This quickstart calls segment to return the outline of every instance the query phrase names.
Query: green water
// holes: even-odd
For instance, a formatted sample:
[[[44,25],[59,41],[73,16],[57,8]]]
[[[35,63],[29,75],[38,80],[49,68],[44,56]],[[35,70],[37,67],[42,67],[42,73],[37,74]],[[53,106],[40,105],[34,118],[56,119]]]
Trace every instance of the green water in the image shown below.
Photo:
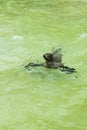
[[[10,0],[0,0],[0,130],[87,130],[87,64],[87,15],[87,0],[80,1],[82,0]],[[47,52],[51,52],[53,47],[61,47],[63,55],[63,62],[68,66],[76,68],[78,72],[76,74],[68,75],[61,72],[57,70],[53,70],[41,67],[33,68],[29,71],[26,71],[23,66],[30,62],[44,62],[42,55]]]

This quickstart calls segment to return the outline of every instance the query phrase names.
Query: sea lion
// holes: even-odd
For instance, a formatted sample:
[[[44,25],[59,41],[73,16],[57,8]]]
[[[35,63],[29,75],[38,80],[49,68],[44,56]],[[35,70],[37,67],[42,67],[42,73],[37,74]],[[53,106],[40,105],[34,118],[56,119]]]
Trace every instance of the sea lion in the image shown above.
[[[59,49],[54,51],[51,53],[47,53],[43,55],[44,60],[45,58],[45,63],[38,64],[30,63],[25,66],[25,68],[29,68],[30,66],[33,67],[43,66],[44,67],[54,69],[59,69],[59,70],[68,74],[70,74],[75,72],[77,71],[73,68],[69,68],[71,67],[65,66],[62,62],[62,57],[61,50],[59,47]]]

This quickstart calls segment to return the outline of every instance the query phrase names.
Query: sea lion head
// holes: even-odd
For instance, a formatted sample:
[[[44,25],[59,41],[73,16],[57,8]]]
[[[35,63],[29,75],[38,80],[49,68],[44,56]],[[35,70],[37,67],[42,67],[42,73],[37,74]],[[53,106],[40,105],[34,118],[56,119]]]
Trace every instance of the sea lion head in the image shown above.
[[[49,53],[47,53],[43,55],[44,59],[48,62],[53,62],[54,61],[53,54]]]

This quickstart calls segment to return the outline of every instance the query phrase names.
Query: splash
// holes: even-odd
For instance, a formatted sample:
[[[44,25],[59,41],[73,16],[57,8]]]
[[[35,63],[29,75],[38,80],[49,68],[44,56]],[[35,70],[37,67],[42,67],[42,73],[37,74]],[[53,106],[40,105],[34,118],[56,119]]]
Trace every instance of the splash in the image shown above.
[[[87,33],[83,32],[84,33],[80,34],[80,36],[73,41],[72,40],[71,45],[73,43],[80,42],[78,41],[82,40],[87,37]]]
[[[79,39],[85,39],[83,38],[87,37],[87,33],[83,32],[80,36]]]
[[[21,36],[16,35],[11,38],[14,40],[23,40],[25,39]]]

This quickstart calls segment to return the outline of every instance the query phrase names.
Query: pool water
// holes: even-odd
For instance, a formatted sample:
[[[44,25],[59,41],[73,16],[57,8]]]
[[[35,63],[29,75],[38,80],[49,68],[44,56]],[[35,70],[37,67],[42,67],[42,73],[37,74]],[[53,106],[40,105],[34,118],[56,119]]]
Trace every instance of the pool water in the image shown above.
[[[7,1],[9,0],[0,1],[0,130],[87,130],[87,67],[87,34],[87,1],[85,0],[30,0],[15,0]],[[68,66],[76,68],[77,73],[73,74],[66,74],[58,70],[50,69],[42,67],[35,67],[28,70],[24,69],[24,67],[28,62],[40,63],[44,62],[43,55],[48,52],[52,52],[52,48],[61,48],[63,55],[63,63]]]

